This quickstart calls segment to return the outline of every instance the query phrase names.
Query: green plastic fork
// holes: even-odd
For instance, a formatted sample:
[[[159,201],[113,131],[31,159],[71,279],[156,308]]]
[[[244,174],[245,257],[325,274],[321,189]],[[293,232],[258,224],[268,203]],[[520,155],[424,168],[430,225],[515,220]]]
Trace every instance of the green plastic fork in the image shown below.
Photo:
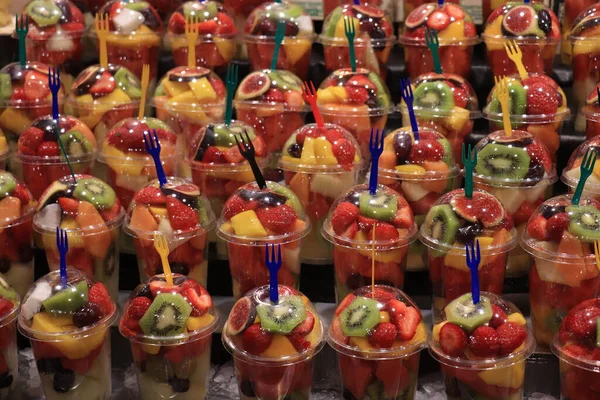
[[[349,55],[352,72],[356,72],[357,67],[355,51],[354,45],[354,41],[356,34],[356,29],[354,24],[354,20],[352,17],[344,16],[344,28],[348,43],[349,47]]]
[[[273,54],[271,62],[270,69],[273,70],[277,69],[277,62],[280,49],[283,40],[285,35],[286,23],[282,21],[279,21],[276,31],[275,38],[275,45]]]
[[[471,149],[471,145],[469,143],[468,147],[463,142],[462,149],[462,162],[465,169],[465,197],[471,200],[473,192],[473,172],[475,167],[477,163],[477,152],[476,148]]]
[[[431,53],[434,66],[434,72],[439,73],[437,74],[442,74],[442,69],[440,60],[439,55],[439,40],[437,30],[426,27],[425,30],[425,37],[426,43]]]
[[[29,27],[29,17],[25,14],[17,14],[15,17],[15,31],[18,37],[19,47],[19,62],[21,66],[26,66],[26,43],[25,39],[28,33]]]
[[[226,77],[226,86],[227,90],[226,99],[225,122],[228,127],[231,123],[232,117],[232,107],[233,97],[238,81],[238,66],[230,63],[227,68]]]
[[[590,149],[588,149],[585,154],[581,165],[580,166],[580,178],[575,191],[573,195],[571,203],[574,205],[579,205],[580,201],[586,181],[593,172],[597,156],[596,152]]]

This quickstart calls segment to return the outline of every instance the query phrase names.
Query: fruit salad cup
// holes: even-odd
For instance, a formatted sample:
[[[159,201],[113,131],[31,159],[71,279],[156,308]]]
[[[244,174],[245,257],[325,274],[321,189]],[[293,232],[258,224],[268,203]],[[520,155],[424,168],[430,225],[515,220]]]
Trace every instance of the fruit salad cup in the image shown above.
[[[487,20],[482,37],[487,49],[487,59],[494,76],[509,75],[517,73],[516,67],[505,51],[504,44],[512,40],[516,41],[523,55],[522,61],[528,73],[552,74],[552,65],[561,36],[559,20],[553,11],[541,2],[524,3],[520,2],[508,2],[501,7],[493,11]]]
[[[74,117],[68,116],[60,116],[56,125],[51,115],[47,115],[37,119],[19,135],[16,153],[14,157],[14,165],[18,175],[27,184],[35,198],[39,199],[51,183],[70,173],[70,166],[75,174],[86,174],[90,172],[96,158],[97,142],[91,130],[81,121]],[[58,135],[68,157],[68,163],[61,149]]]
[[[248,56],[252,70],[261,70],[270,68],[275,46],[275,39],[277,27],[280,22],[285,24],[285,35],[278,56],[276,66],[277,70],[286,70],[303,79],[307,79],[312,45],[315,36],[312,19],[301,6],[290,1],[282,2],[266,2],[255,8],[247,18],[244,30],[244,40],[248,50]]]
[[[465,139],[473,130],[474,121],[480,117],[479,107],[476,94],[469,82],[457,75],[448,74],[426,73],[412,82],[414,98],[413,106],[419,127],[426,127],[440,133],[448,139],[451,145],[453,154],[457,163],[461,165],[460,156]],[[403,126],[411,126],[408,110],[405,103],[401,103],[399,109],[402,115]]]
[[[588,139],[596,136],[600,136],[600,102],[598,96],[598,92],[600,89],[600,84],[597,84],[590,93],[584,105],[582,106],[580,114],[585,117],[586,123],[586,134]]]
[[[170,17],[167,29],[166,42],[170,44],[174,63],[178,66],[188,66],[188,42],[185,35],[186,27],[186,18],[198,18],[197,26],[199,34],[195,44],[196,65],[208,68],[224,75],[226,67],[232,60],[235,55],[237,45],[236,41],[237,31],[233,18],[228,11],[221,3],[212,0],[202,1],[188,1],[181,5]]]
[[[466,263],[465,245],[477,240],[481,249],[481,258],[478,269],[479,283],[482,290],[501,295],[503,291],[505,273],[509,251],[516,247],[518,239],[511,216],[497,198],[485,191],[478,189],[473,190],[471,199],[467,198],[463,189],[458,189],[444,195],[430,208],[420,229],[420,239],[427,248],[429,272],[433,288],[433,317],[439,318],[444,308],[452,301],[471,290],[471,273]]]
[[[46,399],[71,398],[86,398],[90,397],[100,400],[108,400],[111,396],[111,363],[110,328],[117,318],[117,308],[103,283],[94,283],[82,273],[74,269],[68,269],[67,284],[63,287],[59,271],[53,271],[36,281],[23,300],[18,319],[19,332],[30,340],[40,379]]]
[[[327,17],[333,11],[339,6],[346,4],[354,3],[352,0],[323,0],[323,16]],[[374,0],[368,2],[368,5],[375,6],[381,6],[382,0]]]
[[[217,224],[217,235],[227,243],[230,270],[232,279],[234,297],[238,299],[249,290],[269,283],[269,271],[265,263],[265,245],[281,245],[282,262],[278,274],[278,280],[281,284],[298,288],[300,281],[300,251],[301,239],[310,231],[310,224],[299,199],[290,189],[276,182],[267,181],[267,188],[261,190],[255,182],[240,187],[225,203],[222,215]]]
[[[403,195],[414,214],[418,229],[430,208],[442,194],[459,187],[461,182],[460,169],[455,163],[450,142],[442,135],[428,128],[419,129],[419,140],[415,140],[411,128],[400,128],[390,133],[385,137],[383,151],[379,160],[378,177],[379,183],[387,186]],[[419,241],[415,241],[410,245],[406,266],[407,270],[422,270],[426,268],[427,250]]]
[[[16,395],[18,381],[19,381],[18,363],[16,323],[19,307],[19,295],[12,289],[0,273],[0,337],[3,339],[0,343],[0,397],[9,399]]]
[[[328,76],[321,84],[317,92],[319,109],[325,122],[339,125],[351,132],[357,140],[361,148],[362,155],[366,160],[370,160],[369,145],[371,129],[383,129],[386,124],[388,117],[395,109],[390,97],[389,90],[379,75],[366,69],[361,68],[354,72],[350,69],[339,69]]]
[[[235,303],[224,326],[222,336],[223,345],[233,356],[241,400],[264,399],[274,400],[293,399],[308,399],[311,392],[314,362],[313,358],[324,346],[324,329],[319,315],[309,299],[301,293],[289,286],[278,285],[278,301],[275,305],[269,298],[270,286],[262,286],[248,292]]]
[[[532,257],[532,265],[529,276],[529,294],[531,306],[531,319],[534,334],[539,345],[549,346],[562,321],[569,310],[584,300],[596,297],[600,294],[600,274],[595,259],[593,241],[600,239],[600,235],[596,226],[600,224],[600,202],[588,197],[582,197],[579,205],[571,205],[571,196],[563,195],[547,200],[538,207],[530,219],[521,240],[521,245]]]
[[[89,278],[102,283],[107,287],[113,299],[118,299],[119,267],[119,235],[124,215],[124,211],[113,189],[100,179],[87,175],[76,175],[76,184],[72,176],[68,175],[52,183],[40,197],[37,212],[33,219],[34,237],[36,246],[45,251],[47,261],[51,271],[59,269],[59,253],[56,243],[56,228],[59,227],[67,232],[69,244],[69,251],[67,255],[67,266],[79,270]]]
[[[511,100],[509,104],[510,117],[512,128],[528,132],[546,146],[553,162],[560,145],[560,139],[559,135],[564,121],[570,117],[570,111],[567,105],[567,99],[563,91],[553,79],[545,75],[535,73],[528,75],[527,79],[523,80],[517,75],[506,78]],[[487,105],[483,111],[484,117],[490,121],[490,128],[492,132],[503,128],[503,116],[501,106],[494,87],[487,98]]]
[[[600,353],[598,322],[600,315],[600,298],[594,298],[582,302],[573,308],[566,316],[560,325],[559,332],[554,338],[551,347],[554,354],[559,358],[560,370],[561,399],[570,400],[577,400],[600,399],[600,393],[598,364]]]
[[[331,264],[332,256],[332,248],[330,243],[324,239],[321,233],[321,228],[334,201],[349,189],[358,183],[359,175],[364,166],[358,144],[352,135],[345,129],[337,125],[325,124],[323,131],[315,124],[308,124],[296,131],[285,144],[280,166],[284,171],[285,182],[300,199],[313,228],[304,239],[300,256],[304,263],[313,264]]]
[[[98,161],[106,165],[108,169],[107,183],[114,189],[123,207],[127,208],[132,200],[136,191],[147,185],[149,181],[157,178],[155,163],[147,151],[144,138],[144,132],[148,131],[152,136],[155,131],[162,147],[159,156],[166,176],[175,176],[178,160],[182,156],[176,152],[176,134],[162,121],[156,118],[146,118],[142,120],[135,118],[128,118],[120,122],[109,131],[98,155]]]
[[[198,130],[190,145],[187,161],[191,170],[192,181],[200,188],[201,193],[207,196],[214,214],[221,215],[225,203],[229,197],[237,191],[239,187],[255,180],[250,166],[239,151],[236,141],[236,137],[243,137],[247,134],[251,140],[255,150],[255,158],[260,168],[266,166],[268,153],[265,142],[261,136],[257,136],[253,128],[240,121],[233,120],[228,127],[225,123],[211,124]],[[211,230],[208,239],[211,243],[215,243],[217,256],[221,259],[227,259],[227,249],[226,242],[220,239],[215,232]]]
[[[34,197],[25,185],[17,181],[11,173],[0,170],[0,274],[7,282],[20,296],[24,296],[29,289],[34,280],[34,255],[32,222],[36,204]]]
[[[333,244],[333,260],[335,275],[335,291],[338,304],[350,293],[363,286],[369,285],[373,280],[378,284],[383,284],[402,289],[404,282],[404,276],[408,247],[415,240],[417,230],[412,211],[403,197],[392,189],[379,184],[375,194],[370,193],[368,185],[359,185],[352,188],[337,198],[330,210],[328,217],[323,223],[321,232],[324,238]]]
[[[459,5],[450,3],[446,3],[440,6],[436,3],[425,3],[414,10],[406,17],[404,33],[400,36],[399,41],[404,48],[406,68],[411,79],[415,79],[419,76],[434,70],[434,64],[431,52],[426,44],[425,35],[425,28],[436,29],[439,40],[439,58],[442,69],[445,73],[449,73],[468,78],[471,70],[473,48],[479,41],[474,22],[470,14]]]
[[[92,65],[81,72],[73,82],[66,105],[72,115],[79,118],[83,122],[93,131],[97,141],[101,147],[109,130],[119,122],[126,118],[137,116],[141,94],[141,84],[139,79],[125,67],[109,64],[106,69],[96,65]]]
[[[5,136],[3,131],[0,129],[0,170],[6,170],[7,168],[7,162],[10,157],[11,153],[11,150],[8,143],[6,136]]]
[[[565,0],[564,5],[564,14],[561,21],[562,29],[561,56],[561,61],[568,66],[572,61],[572,44],[569,36],[574,25],[574,22],[582,12],[595,4],[596,0]]]
[[[124,227],[125,232],[133,236],[141,281],[148,279],[157,274],[163,273],[163,268],[160,256],[154,247],[154,235],[159,234],[164,235],[169,247],[169,254],[168,259],[172,271],[189,277],[205,286],[207,281],[207,248],[206,244],[207,234],[214,226],[215,218],[207,198],[200,191],[198,187],[181,178],[169,177],[167,182],[164,186],[160,187],[158,180],[154,180],[136,193],[128,211],[128,217],[125,222]]]
[[[568,193],[573,193],[575,190],[580,179],[580,167],[583,161],[584,156],[588,150],[597,153],[600,148],[600,137],[593,137],[580,145],[573,153],[562,173],[561,180],[568,188]],[[586,181],[583,190],[583,195],[588,196],[600,201],[600,166],[595,168]]]
[[[238,32],[243,32],[245,27],[247,18],[253,10],[263,3],[267,3],[268,0],[223,0],[223,5],[233,13],[233,16]],[[236,58],[246,59],[247,57],[245,44],[241,43],[238,47],[238,57]]]
[[[487,399],[510,400],[523,398],[523,391],[526,363],[526,359],[533,353],[536,343],[523,315],[515,305],[492,293],[481,292],[480,300],[476,305],[470,293],[464,294],[447,305],[441,315],[434,322],[432,338],[429,343],[429,352],[440,364],[444,379],[446,395],[449,400],[472,399]]]
[[[418,307],[406,294],[397,288],[381,285],[362,287],[347,295],[337,308],[329,331],[328,342],[337,353],[342,381],[344,399],[399,399],[414,400],[419,369],[420,351],[427,346],[428,332]]]
[[[173,286],[167,284],[164,274],[154,276],[137,286],[127,301],[119,326],[121,334],[130,341],[138,383],[142,400],[155,400],[176,398],[182,400],[203,399],[207,398],[212,335],[218,326],[219,317],[213,305],[212,298],[204,287],[193,279],[179,274],[173,274]]]
[[[356,37],[354,42],[356,65],[371,71],[385,79],[387,72],[387,63],[395,40],[394,31],[391,18],[380,8],[370,3],[363,5],[344,4],[338,7],[328,14],[323,24],[323,29],[319,39],[324,48],[325,66],[328,72],[350,67],[349,45],[345,34],[344,21],[346,17],[351,19],[356,31]]]

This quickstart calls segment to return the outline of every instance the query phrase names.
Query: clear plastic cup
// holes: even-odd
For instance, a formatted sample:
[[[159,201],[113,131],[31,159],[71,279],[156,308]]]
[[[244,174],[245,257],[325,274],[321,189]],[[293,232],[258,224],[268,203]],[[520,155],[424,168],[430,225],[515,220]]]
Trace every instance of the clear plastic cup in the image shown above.
[[[73,168],[73,172],[77,174],[89,174],[94,164],[98,145],[92,132],[83,122],[72,116],[60,116],[56,124],[50,114],[37,119],[21,133],[18,140],[16,153],[14,157],[14,163],[16,175],[25,182],[36,199],[40,199],[45,190],[55,181],[70,173],[69,164]],[[58,139],[57,132],[68,156],[68,163],[63,154]]]
[[[508,0],[482,0],[482,21],[487,21],[488,17],[492,14],[493,11],[503,6],[507,1]]]
[[[350,132],[339,126],[326,123],[322,131],[316,124],[308,124],[299,129],[288,139],[283,149],[280,165],[284,172],[284,178],[287,186],[298,196],[303,206],[313,228],[303,240],[302,247],[300,255],[303,263],[314,264],[331,264],[332,258],[332,248],[330,243],[324,239],[320,231],[331,206],[337,198],[358,183],[360,173],[364,166],[358,144]]]
[[[172,271],[189,277],[206,286],[207,280],[207,233],[214,227],[215,219],[207,198],[198,187],[181,178],[169,177],[167,183],[161,188],[157,179],[152,181],[136,192],[128,211],[128,215],[124,224],[124,231],[134,238],[134,243],[138,260],[138,264],[141,282],[163,272],[160,256],[154,247],[154,234],[161,234],[165,236],[169,247],[169,254],[168,258]]]
[[[584,105],[582,106],[580,114],[585,117],[586,125],[586,135],[588,139],[598,136],[600,136],[600,104],[598,100],[598,90],[600,89],[600,85],[597,85],[589,94]]]
[[[0,170],[6,170],[7,168],[7,162],[9,159],[11,154],[11,150],[8,143],[6,136],[5,136],[3,131],[0,129]]]
[[[354,2],[351,0],[323,0],[323,15],[326,17],[339,6],[346,4],[350,4]],[[381,6],[382,0],[374,0],[368,2],[368,5],[377,6]]]
[[[577,147],[569,159],[566,166],[563,170],[561,177],[561,181],[567,186],[568,192],[573,194],[579,182],[581,170],[580,169],[584,157],[587,151],[597,152],[596,150],[600,145],[600,137],[592,137]],[[588,178],[585,183],[582,194],[600,201],[600,167],[594,169],[592,173]]]
[[[420,229],[420,239],[427,249],[429,272],[433,288],[433,317],[438,318],[447,304],[471,290],[471,273],[466,263],[466,254],[465,245],[478,240],[481,251],[481,258],[478,271],[480,288],[485,291],[500,295],[502,294],[509,250],[515,249],[518,243],[517,233],[510,215],[500,201],[492,195],[480,189],[474,189],[471,199],[466,198],[464,189],[458,189],[444,195],[430,208]]]
[[[406,200],[413,213],[418,229],[424,220],[427,213],[433,204],[442,194],[458,188],[461,182],[461,169],[455,163],[450,142],[442,135],[428,128],[419,129],[419,140],[415,141],[411,128],[404,127],[391,132],[385,137],[383,151],[379,161],[378,176],[379,183],[387,186],[401,194]],[[426,269],[427,252],[425,247],[418,241],[414,241],[409,248],[408,252],[406,270],[421,270]]]
[[[429,345],[429,351],[432,357],[440,363],[444,379],[446,394],[449,400],[456,400],[466,398],[489,398],[505,400],[522,398],[526,365],[526,359],[533,353],[536,343],[524,317],[515,305],[492,293],[482,292],[480,301],[475,305],[470,293],[463,295],[448,305],[438,319],[434,320],[433,333]]]
[[[45,397],[50,399],[68,396],[72,398],[83,398],[90,397],[103,400],[108,400],[111,395],[111,342],[110,328],[117,318],[117,307],[102,283],[94,283],[78,271],[68,268],[67,286],[62,286],[59,271],[53,271],[38,280],[23,299],[18,320],[19,332],[30,340]]]
[[[459,5],[451,3],[445,3],[441,6],[436,3],[425,3],[408,14],[404,22],[405,28],[399,39],[400,44],[404,47],[405,63],[410,78],[414,79],[433,70],[434,66],[431,52],[427,46],[425,38],[425,27],[437,30],[439,39],[439,58],[442,69],[445,73],[453,74],[466,78],[470,76],[473,50],[474,46],[480,42],[473,19],[469,13]]]
[[[472,132],[474,123],[481,115],[479,108],[476,94],[470,83],[458,75],[446,74],[427,73],[412,81],[414,100],[413,106],[419,127],[426,127],[438,132],[447,138],[450,142],[456,163],[461,167],[462,163],[460,157],[466,136]],[[402,115],[403,126],[411,126],[407,106],[402,102],[398,107]]]
[[[232,354],[239,388],[239,392],[241,400],[260,399],[309,398],[311,393],[314,362],[314,357],[324,346],[324,329],[320,317],[310,300],[301,293],[289,286],[278,285],[278,304],[271,303],[269,295],[270,286],[262,286],[248,292],[236,302],[223,329],[222,340],[224,347]],[[286,321],[280,323],[279,314]]]
[[[550,199],[541,204],[531,217],[521,239],[521,245],[532,257],[532,265],[529,276],[529,295],[531,307],[531,320],[534,334],[539,345],[548,346],[552,343],[553,335],[558,331],[560,323],[569,310],[584,300],[596,297],[600,294],[600,274],[596,264],[593,242],[600,238],[595,228],[589,228],[589,224],[600,223],[600,202],[588,197],[582,197],[578,206],[571,205],[571,196],[561,195]]]
[[[561,61],[567,65],[571,64],[572,58],[572,44],[569,38],[570,32],[574,25],[574,22],[582,12],[596,3],[594,0],[565,0],[564,5],[564,14],[561,23],[562,32],[561,51]]]
[[[269,271],[266,265],[265,252],[266,245],[281,245],[282,262],[278,274],[278,282],[285,286],[299,287],[301,267],[300,258],[301,239],[310,231],[310,223],[299,199],[290,189],[276,182],[267,181],[267,188],[261,190],[255,182],[249,183],[239,188],[226,202],[216,228],[218,237],[227,242],[230,270],[232,278],[232,289],[234,297],[238,299],[249,290],[269,283]]]
[[[266,166],[268,154],[265,142],[261,136],[257,136],[253,128],[241,121],[233,120],[228,126],[223,123],[215,124],[210,124],[197,131],[191,142],[186,160],[191,170],[192,180],[207,197],[214,214],[221,215],[225,201],[242,186],[255,180],[250,166],[240,153],[236,141],[236,136],[245,137],[246,133],[251,140],[255,150],[255,158],[260,168]],[[215,243],[217,255],[220,259],[227,259],[227,244],[217,236],[215,231],[211,231],[208,235],[209,242]]]
[[[344,22],[345,17],[351,18],[356,30],[356,37],[354,43],[356,63],[357,67],[369,70],[380,76],[384,81],[387,74],[387,65],[391,51],[396,39],[394,35],[393,20],[378,6],[370,2],[368,4],[360,5],[345,4],[335,8],[331,13],[325,13],[327,17],[323,23],[322,33],[319,37],[319,42],[324,46],[325,68],[329,73],[342,68],[350,68],[350,61],[348,41],[345,35]]]
[[[378,284],[382,284],[402,289],[404,282],[404,274],[409,245],[416,239],[417,230],[412,211],[405,200],[400,194],[385,186],[379,184],[375,194],[370,193],[368,185],[359,185],[353,187],[336,199],[321,229],[323,237],[333,244],[333,260],[335,276],[335,290],[338,303],[351,292],[374,281]]]
[[[142,400],[155,400],[173,398],[186,400],[207,398],[212,336],[219,324],[219,316],[206,289],[195,280],[179,274],[173,274],[173,287],[167,283],[164,275],[160,274],[152,277],[137,286],[128,299],[119,326],[121,334],[130,341],[138,383]],[[161,326],[162,321],[170,321],[167,326]]]
[[[512,40],[516,41],[522,53],[522,61],[527,73],[551,74],[553,62],[557,47],[561,39],[560,23],[555,13],[541,2],[529,3],[509,2],[494,10],[488,18],[481,36],[486,45],[488,62],[494,76],[511,75],[518,72],[514,63],[508,56],[504,48],[504,44]]]
[[[318,91],[318,103],[320,112],[325,122],[339,125],[351,132],[357,140],[361,148],[363,159],[370,160],[369,144],[371,129],[384,129],[389,114],[395,112],[395,107],[391,101],[389,90],[380,76],[365,69],[361,68],[354,72],[350,69],[339,69],[330,74],[321,84]]]
[[[69,251],[67,255],[67,266],[81,271],[89,278],[102,283],[107,287],[113,299],[118,299],[119,267],[119,237],[124,215],[124,211],[114,191],[109,185],[97,178],[87,175],[76,175],[76,184],[70,174],[52,183],[39,199],[38,210],[33,220],[34,236],[36,247],[45,251],[48,264],[51,271],[58,270],[60,258],[56,243],[56,228],[59,227],[67,232],[69,243]]]
[[[0,314],[0,336],[2,340],[0,343],[0,395],[4,398],[12,398],[17,395],[17,387],[19,379],[16,324],[20,303],[19,301],[20,297],[9,285],[0,273],[0,304],[2,307]]]
[[[260,5],[267,2],[267,0],[223,0],[223,5],[231,10],[238,32],[243,32],[245,28],[247,18],[254,9]],[[247,60],[247,51],[245,43],[239,43],[237,58]]]

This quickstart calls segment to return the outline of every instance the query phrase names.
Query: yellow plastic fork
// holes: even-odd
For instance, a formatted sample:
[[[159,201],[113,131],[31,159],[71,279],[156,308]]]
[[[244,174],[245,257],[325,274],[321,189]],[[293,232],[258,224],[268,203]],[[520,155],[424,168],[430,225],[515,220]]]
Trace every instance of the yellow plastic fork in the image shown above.
[[[192,68],[196,68],[196,56],[195,47],[199,33],[198,26],[198,18],[195,16],[186,16],[185,29],[185,35],[187,40],[188,50],[188,67]]]
[[[146,103],[146,95],[148,90],[150,69],[149,64],[144,64],[143,67],[141,85],[141,95],[140,106],[138,114],[138,119],[141,120],[144,118],[144,115]]]
[[[596,240],[594,243],[595,256],[597,267],[600,271],[600,241]]]
[[[110,32],[109,21],[108,14],[96,14],[95,21],[95,28],[99,41],[100,65],[101,67],[106,69],[108,66],[107,45],[106,44],[107,38]]]
[[[510,114],[508,102],[509,98],[507,79],[503,76],[499,77],[495,76],[495,87],[494,92],[501,105],[501,109],[505,134],[508,138],[512,136],[512,128],[510,118]]]
[[[509,40],[504,43],[504,47],[506,52],[508,56],[514,63],[518,71],[521,80],[525,80],[528,75],[526,70],[522,61],[522,53],[519,46],[515,40]]]
[[[163,271],[166,281],[168,285],[173,286],[173,278],[168,259],[169,251],[168,244],[166,239],[164,235],[160,234],[154,234],[154,247],[160,256],[162,261]]]

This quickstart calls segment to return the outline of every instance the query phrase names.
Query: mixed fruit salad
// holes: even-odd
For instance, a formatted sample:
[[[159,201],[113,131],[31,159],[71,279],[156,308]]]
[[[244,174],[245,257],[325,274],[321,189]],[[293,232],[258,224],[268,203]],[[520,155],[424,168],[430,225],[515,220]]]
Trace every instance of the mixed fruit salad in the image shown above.
[[[335,273],[336,297],[338,303],[354,290],[371,283],[373,278],[377,284],[383,284],[402,289],[408,246],[415,240],[417,230],[412,211],[403,197],[392,189],[379,184],[374,195],[370,193],[368,185],[357,185],[338,197],[322,227],[322,236],[333,244],[333,261]]]
[[[431,354],[440,364],[445,380],[445,388],[448,399],[476,398],[505,400],[522,398],[525,372],[525,360],[533,353],[535,342],[522,313],[512,304],[491,293],[482,292],[478,303],[474,303],[472,295],[468,292],[457,298],[447,305],[434,326],[429,348]]]
[[[119,325],[120,333],[130,340],[141,397],[145,400],[175,398],[185,400],[198,399],[202,400],[206,398],[210,365],[211,342],[212,336],[218,325],[218,315],[213,306],[213,301],[206,288],[193,279],[174,272],[172,287],[161,273],[138,285],[134,290],[126,304]]]
[[[241,400],[266,399],[309,398],[312,386],[313,366],[312,359],[324,346],[322,322],[316,310],[308,298],[294,288],[279,284],[278,289],[278,303],[272,303],[269,297],[270,286],[261,286],[247,293],[236,302],[231,311],[223,329],[222,340],[225,347],[233,356]]]
[[[328,342],[337,351],[340,371],[342,379],[344,399],[413,399],[415,395],[419,368],[420,351],[427,346],[428,332],[418,307],[405,293],[393,287],[380,285],[362,287],[344,297],[341,303],[336,309],[329,332]]]
[[[590,151],[597,154],[600,153],[600,137],[594,137],[579,145],[572,154],[567,164],[562,173],[561,179],[567,186],[569,190],[569,193],[573,193],[578,185],[581,175],[581,165],[584,159],[586,152]],[[585,182],[582,194],[585,196],[589,196],[600,201],[600,165],[594,167],[592,173]]]
[[[19,331],[30,340],[44,394],[49,399],[57,399],[63,397],[80,398],[89,397],[91,393],[98,399],[107,400],[111,394],[111,370],[110,327],[117,317],[116,305],[111,298],[105,285],[100,282],[95,283],[75,269],[67,269],[67,283],[63,287],[59,271],[53,271],[36,281],[23,300],[19,317]]]
[[[586,123],[586,134],[588,139],[596,136],[600,136],[600,103],[598,95],[598,91],[600,90],[600,84],[593,87],[594,88],[590,93],[581,109],[581,114],[585,117]]]
[[[278,283],[298,288],[300,273],[300,242],[311,228],[300,199],[290,189],[276,182],[267,181],[267,187],[261,190],[255,182],[249,183],[239,188],[225,203],[221,217],[217,224],[217,235],[227,243],[230,270],[232,279],[234,297],[239,298],[250,289],[269,283],[269,271],[265,263],[265,244],[281,245],[282,253],[281,267],[278,273]]]
[[[0,336],[2,340],[0,343],[0,395],[3,398],[12,398],[16,389],[18,382],[18,364],[17,341],[16,321],[19,304],[19,296],[9,285],[5,278],[0,274]]]
[[[562,36],[561,49],[561,60],[566,66],[572,63],[572,42],[570,38],[571,31],[574,26],[574,22],[578,19],[579,15],[597,2],[593,0],[565,0],[564,5],[564,14],[561,19]]]
[[[163,273],[163,268],[160,256],[154,247],[154,235],[159,233],[165,236],[169,249],[168,258],[172,272],[187,276],[206,286],[207,277],[206,240],[207,231],[213,228],[215,219],[210,207],[208,200],[200,191],[198,187],[181,178],[170,177],[165,185],[160,187],[158,180],[152,181],[136,193],[129,207],[128,214],[129,218],[125,223],[125,231],[134,237],[136,251],[141,280],[145,280],[157,274]]]
[[[411,79],[415,79],[419,76],[431,72],[434,68],[434,62],[430,51],[426,44],[425,35],[425,29],[436,30],[439,41],[439,58],[442,70],[446,73],[454,74],[466,78],[470,75],[473,47],[479,40],[472,16],[460,5],[447,2],[440,6],[436,3],[425,3],[413,10],[406,18],[404,32],[399,41],[404,46],[406,67]]]

